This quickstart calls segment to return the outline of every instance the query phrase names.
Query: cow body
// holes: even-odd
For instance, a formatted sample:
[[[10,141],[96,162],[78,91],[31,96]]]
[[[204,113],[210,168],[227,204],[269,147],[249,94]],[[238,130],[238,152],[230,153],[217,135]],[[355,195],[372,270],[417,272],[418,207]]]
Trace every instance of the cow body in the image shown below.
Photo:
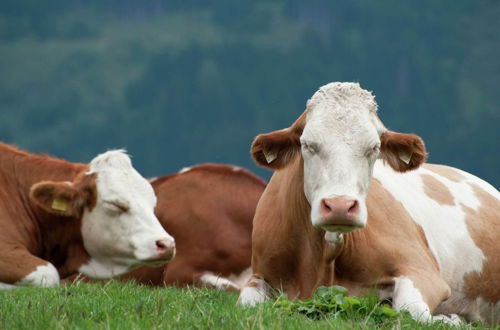
[[[205,164],[192,167],[175,174],[154,179],[151,182],[157,196],[158,202],[155,212],[162,225],[176,240],[176,256],[172,261],[161,267],[141,267],[121,277],[124,280],[132,279],[142,284],[187,286],[185,285],[206,286],[229,290],[238,290],[250,275],[248,271],[251,260],[251,243],[252,221],[257,203],[265,187],[265,182],[240,167],[212,164]]]
[[[380,160],[374,161],[369,173],[370,183],[365,184],[366,169],[360,170],[361,175],[347,172],[351,168],[359,170],[360,166],[348,166],[354,160],[352,153],[368,141],[371,146],[376,142],[368,122],[366,134],[359,126],[354,129],[360,136],[372,134],[366,140],[344,139],[336,130],[336,126],[325,120],[324,126],[333,130],[323,132],[337,138],[333,153],[341,168],[332,167],[332,174],[328,173],[327,156],[316,151],[296,149],[309,122],[310,112],[318,110],[308,107],[305,113],[291,128],[257,137],[252,147],[253,154],[258,163],[276,170],[258,205],[254,221],[252,256],[252,277],[241,293],[239,301],[244,304],[254,304],[272,295],[275,289],[281,289],[291,298],[309,298],[318,286],[338,284],[347,287],[351,295],[361,295],[374,289],[380,298],[391,298],[395,310],[408,310],[415,319],[426,321],[443,319],[454,322],[456,317],[435,314],[458,314],[469,319],[485,319],[498,322],[500,294],[499,287],[500,275],[499,245],[495,242],[500,236],[500,196],[497,190],[478,178],[459,170],[443,166],[426,164],[418,168],[425,157],[425,151],[415,138],[381,130]],[[315,94],[327,100],[336,99],[344,100],[346,104],[330,102],[324,110],[333,112],[332,120],[343,120],[343,108],[337,113],[338,106],[349,108],[350,91],[346,94],[344,88],[356,90],[360,86],[349,84],[330,85]],[[317,174],[308,173],[314,166],[326,173],[319,178],[333,177],[333,183],[322,187]],[[326,193],[319,199],[313,194],[333,188],[340,192]],[[264,159],[260,156],[270,151],[277,156],[275,165],[273,157]],[[359,157],[353,162],[370,162],[370,151],[365,158]],[[379,127],[380,121],[371,118],[369,122]],[[366,184],[369,188],[366,195],[362,193]],[[312,149],[324,150],[321,145]],[[352,148],[343,155],[340,151]],[[353,104],[359,105],[358,97]],[[415,160],[415,152],[420,160]]]
[[[173,240],[161,227],[153,213],[156,201],[150,184],[134,170],[127,155],[120,151],[111,151],[97,157],[88,165],[72,163],[50,157],[30,154],[4,144],[0,144],[0,243],[0,288],[11,288],[18,285],[53,286],[59,284],[59,279],[79,271],[93,277],[108,277],[122,273],[142,263],[159,264],[169,260],[173,253]],[[129,232],[130,228],[135,229],[135,233]]]

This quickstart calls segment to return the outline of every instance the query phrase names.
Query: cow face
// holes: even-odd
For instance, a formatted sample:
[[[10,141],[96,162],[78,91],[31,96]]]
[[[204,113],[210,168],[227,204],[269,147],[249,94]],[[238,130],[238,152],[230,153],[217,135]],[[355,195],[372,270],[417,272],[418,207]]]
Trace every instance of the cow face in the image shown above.
[[[34,202],[50,213],[66,216],[81,218],[81,230],[84,246],[92,259],[78,270],[84,274],[96,278],[105,278],[121,274],[140,264],[157,265],[167,262],[173,257],[175,249],[174,239],[165,232],[154,213],[156,197],[150,184],[132,166],[129,157],[121,151],[110,151],[95,158],[90,164],[88,173],[83,173],[73,182],[42,182],[34,185],[31,190],[31,197]]]
[[[258,164],[273,169],[279,169],[285,166],[299,153],[303,158],[304,192],[311,207],[311,220],[313,225],[329,231],[347,232],[366,225],[367,219],[367,211],[365,203],[372,175],[373,166],[377,158],[383,158],[394,169],[401,172],[417,168],[425,159],[426,154],[422,139],[414,135],[389,132],[377,117],[377,105],[371,93],[363,89],[356,83],[331,83],[320,88],[307,103],[307,109],[302,115],[290,128],[258,136],[252,146],[252,154]]]

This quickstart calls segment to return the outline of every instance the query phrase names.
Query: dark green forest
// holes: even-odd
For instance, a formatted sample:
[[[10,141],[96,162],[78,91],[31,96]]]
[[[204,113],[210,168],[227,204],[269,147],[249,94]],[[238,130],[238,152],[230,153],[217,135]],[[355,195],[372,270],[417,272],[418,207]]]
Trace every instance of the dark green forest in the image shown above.
[[[248,150],[254,135],[288,126],[304,110],[306,100],[323,84],[333,81],[358,81],[377,96],[380,118],[392,130],[416,133],[425,140],[432,162],[455,166],[480,176],[499,188],[500,93],[500,0],[430,0],[408,1],[395,0],[311,1],[260,0],[248,1],[226,0],[85,0],[1,0],[0,5],[0,140],[36,152],[47,153],[74,161],[87,162],[97,154],[111,148],[126,148],[133,157],[134,165],[147,177],[174,172],[185,166],[203,162],[221,162],[246,166],[268,179],[270,173],[253,165]]]

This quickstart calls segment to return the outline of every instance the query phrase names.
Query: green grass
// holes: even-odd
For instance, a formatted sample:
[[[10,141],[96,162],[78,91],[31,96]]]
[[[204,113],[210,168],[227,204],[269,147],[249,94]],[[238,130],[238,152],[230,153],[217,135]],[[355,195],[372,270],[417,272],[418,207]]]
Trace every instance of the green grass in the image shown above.
[[[374,328],[395,329],[447,329],[451,327],[441,324],[424,325],[411,320],[406,314],[380,321],[369,313],[326,315],[310,318],[299,312],[294,311],[290,304],[284,303],[268,302],[252,308],[243,308],[236,305],[237,295],[208,289],[153,288],[140,286],[133,283],[123,283],[111,281],[103,285],[78,283],[70,286],[51,289],[28,288],[0,291],[0,329],[96,329],[150,329],[163,328],[186,329],[332,329],[370,329]],[[464,325],[461,329],[478,329],[485,328],[480,326]]]

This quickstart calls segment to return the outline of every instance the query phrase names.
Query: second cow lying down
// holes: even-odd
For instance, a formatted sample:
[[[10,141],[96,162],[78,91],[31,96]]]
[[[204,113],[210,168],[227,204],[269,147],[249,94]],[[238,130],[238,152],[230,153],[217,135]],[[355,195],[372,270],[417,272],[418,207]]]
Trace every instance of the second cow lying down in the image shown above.
[[[239,303],[252,305],[272,296],[276,289],[281,289],[291,298],[308,298],[318,286],[338,284],[348,288],[350,294],[359,295],[374,290],[382,298],[391,298],[395,310],[408,310],[415,319],[427,321],[438,319],[451,320],[445,315],[458,314],[470,320],[483,319],[493,322],[500,321],[500,195],[495,188],[478,178],[457,169],[427,164],[416,170],[424,161],[426,154],[423,143],[417,136],[388,131],[377,117],[377,106],[372,94],[351,83],[331,83],[319,89],[308,103],[306,111],[290,128],[258,136],[252,146],[252,153],[258,164],[276,170],[259,203],[254,220],[252,268],[253,274],[240,295]]]
[[[59,284],[59,279],[78,272],[97,278],[106,278],[121,274],[141,264],[162,264],[170,260],[174,253],[174,241],[160,225],[153,212],[156,200],[152,187],[132,166],[130,159],[123,151],[109,151],[94,158],[89,165],[72,163],[51,157],[31,154],[0,142],[0,289],[13,288],[17,286],[54,286]]]
[[[265,183],[248,171],[238,167],[213,164],[204,164],[185,169],[176,174],[152,179],[151,183],[157,196],[158,201],[155,212],[165,230],[174,237],[176,244],[176,255],[170,263],[160,267],[141,267],[119,278],[122,280],[134,280],[139,283],[148,285],[205,286],[237,292],[250,275],[252,221],[258,201],[265,188]]]

